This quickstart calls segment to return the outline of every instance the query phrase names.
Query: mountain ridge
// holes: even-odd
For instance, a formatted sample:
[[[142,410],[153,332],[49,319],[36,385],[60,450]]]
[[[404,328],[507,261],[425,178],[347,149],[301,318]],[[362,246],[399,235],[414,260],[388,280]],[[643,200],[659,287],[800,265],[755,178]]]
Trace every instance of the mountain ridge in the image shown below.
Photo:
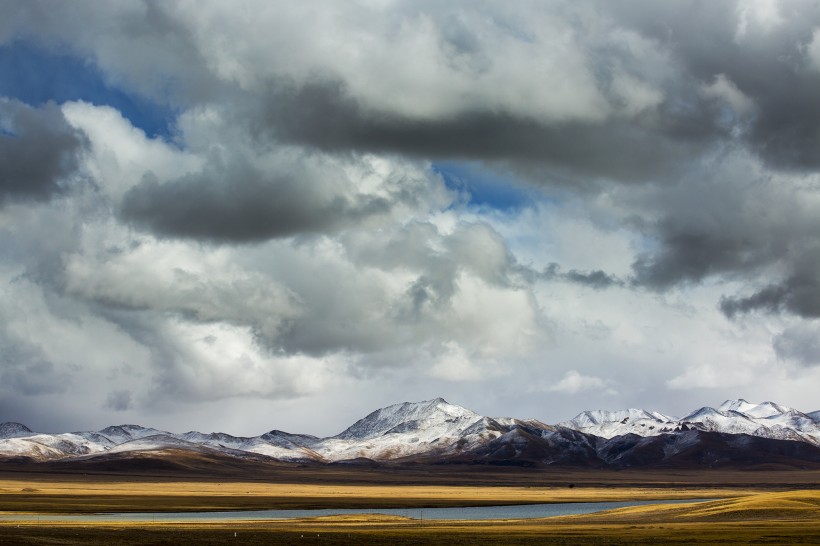
[[[656,436],[661,434],[679,432],[684,429],[695,429],[707,432],[716,432],[730,434],[742,434],[773,439],[803,441],[820,447],[820,412],[806,413],[768,401],[758,404],[752,404],[743,399],[726,401],[717,408],[707,406],[698,409],[681,418],[669,417],[659,413],[640,410],[624,410],[620,412],[597,412],[594,419],[589,418],[590,412],[583,412],[571,420],[563,421],[558,425],[606,438],[611,438],[631,433],[640,436]],[[624,412],[634,412],[627,416]]]
[[[396,404],[373,411],[335,436],[321,437],[273,430],[254,437],[235,436],[221,432],[203,433],[194,431],[178,434],[138,425],[114,425],[95,431],[54,434],[38,433],[19,423],[0,423],[0,461],[21,458],[33,461],[101,461],[110,456],[128,457],[148,453],[167,458],[181,451],[219,454],[236,459],[266,458],[287,462],[341,463],[370,460],[379,463],[446,463],[519,465],[565,465],[603,467],[714,465],[775,461],[792,465],[820,464],[820,411],[805,413],[770,402],[752,404],[742,399],[728,400],[716,408],[702,407],[681,418],[635,408],[617,411],[591,410],[552,426],[536,420],[484,416],[440,398]]]

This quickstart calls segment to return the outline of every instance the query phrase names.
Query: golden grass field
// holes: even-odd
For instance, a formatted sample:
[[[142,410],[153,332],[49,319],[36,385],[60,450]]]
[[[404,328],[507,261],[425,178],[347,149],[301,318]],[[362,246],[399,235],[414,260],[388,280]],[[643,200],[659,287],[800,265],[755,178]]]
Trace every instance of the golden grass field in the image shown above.
[[[91,513],[95,512],[219,510],[240,510],[284,508],[367,507],[430,507],[597,501],[724,498],[747,494],[746,490],[727,488],[681,488],[651,489],[635,487],[552,487],[433,485],[274,484],[254,482],[152,481],[107,481],[95,479],[73,481],[37,481],[21,479],[0,479],[0,511],[14,511],[48,513]]]
[[[487,486],[451,485],[278,483],[244,480],[209,481],[204,479],[164,479],[94,476],[16,475],[0,474],[0,511],[17,513],[14,521],[0,522],[0,544],[307,544],[579,544],[820,544],[820,489],[782,490],[761,474],[762,487],[710,486],[708,477],[691,481],[699,485],[653,487],[624,485],[539,486],[517,485]],[[169,511],[318,507],[402,507],[623,500],[687,499],[720,498],[706,503],[640,506],[596,514],[529,520],[489,521],[426,521],[390,516],[364,515],[281,521],[210,522],[196,523],[105,522],[51,523],[37,521],[37,514],[106,511]],[[805,475],[808,487],[818,487],[815,473]]]

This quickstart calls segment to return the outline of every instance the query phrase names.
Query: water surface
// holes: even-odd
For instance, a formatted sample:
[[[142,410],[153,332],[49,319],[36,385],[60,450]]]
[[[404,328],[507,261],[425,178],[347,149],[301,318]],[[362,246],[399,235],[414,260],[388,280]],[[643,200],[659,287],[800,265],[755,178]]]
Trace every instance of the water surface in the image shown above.
[[[243,511],[175,512],[141,513],[111,513],[76,515],[0,515],[0,520],[9,520],[36,519],[40,521],[120,521],[143,522],[150,521],[163,522],[236,521],[304,518],[341,515],[381,514],[406,517],[422,520],[483,520],[524,519],[585,514],[626,507],[654,504],[668,504],[702,502],[713,499],[692,499],[688,500],[660,500],[636,501],[560,503],[470,507],[421,508],[369,508],[307,509]]]

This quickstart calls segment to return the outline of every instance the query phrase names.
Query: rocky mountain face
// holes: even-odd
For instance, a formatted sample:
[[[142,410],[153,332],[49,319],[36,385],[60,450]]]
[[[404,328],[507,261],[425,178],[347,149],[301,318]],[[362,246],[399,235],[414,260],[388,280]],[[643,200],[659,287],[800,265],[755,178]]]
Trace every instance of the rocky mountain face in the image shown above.
[[[729,400],[717,408],[702,408],[682,418],[636,409],[617,411],[587,411],[554,427],[535,420],[485,417],[439,398],[422,402],[397,404],[374,411],[335,436],[323,438],[274,430],[256,437],[238,437],[223,433],[190,432],[177,434],[136,425],[111,426],[98,431],[55,434],[37,433],[18,423],[0,423],[0,458],[40,461],[92,461],[116,455],[120,457],[144,453],[172,457],[182,452],[210,453],[237,459],[274,459],[280,461],[330,463],[372,461],[377,463],[480,464],[533,466],[554,465],[608,468],[641,467],[716,467],[738,465],[783,464],[793,466],[820,465],[820,412],[804,413],[769,402],[755,405],[742,400]]]

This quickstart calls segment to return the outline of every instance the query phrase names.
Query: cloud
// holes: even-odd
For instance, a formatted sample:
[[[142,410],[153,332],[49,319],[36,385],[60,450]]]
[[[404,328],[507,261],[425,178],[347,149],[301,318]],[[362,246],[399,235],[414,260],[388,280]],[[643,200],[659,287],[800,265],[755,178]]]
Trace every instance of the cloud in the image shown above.
[[[77,173],[81,155],[86,147],[86,141],[82,133],[69,125],[58,107],[50,103],[38,108],[31,107],[22,103],[0,97],[0,203],[11,200],[17,201],[22,200],[41,201],[64,192],[71,180]]]
[[[720,302],[720,309],[729,319],[734,318],[739,314],[748,313],[753,311],[762,310],[767,311],[771,313],[780,311],[788,295],[788,290],[785,286],[775,285],[771,285],[762,289],[750,296],[741,298],[723,297]]]
[[[546,11],[503,9],[491,3],[439,5],[429,4],[421,10],[409,1],[381,7],[359,3],[340,10],[330,2],[299,6],[283,6],[241,15],[215,3],[202,10],[197,38],[212,38],[240,28],[245,34],[233,33],[223,49],[202,44],[221,75],[242,82],[244,89],[263,87],[272,81],[292,82],[295,91],[318,75],[344,84],[351,99],[374,112],[393,113],[408,119],[430,119],[448,117],[455,113],[485,108],[554,121],[600,119],[609,109],[572,28],[566,25],[562,14]],[[307,39],[293,29],[302,27],[324,37],[321,41]],[[247,62],[256,60],[254,69]],[[297,42],[303,47],[289,47]],[[396,58],[404,61],[397,67]],[[264,51],[264,61],[258,57]]]
[[[695,22],[685,6],[664,6],[651,3],[532,6],[512,6],[474,2],[418,7],[411,2],[396,2],[385,8],[356,3],[341,10],[332,4],[262,7],[243,13],[216,3],[203,3],[191,18],[182,6],[150,3],[103,7],[87,5],[38,11],[31,3],[16,4],[9,17],[18,21],[18,35],[66,47],[77,55],[90,57],[112,80],[161,101],[187,105],[223,101],[245,111],[246,122],[280,140],[294,141],[326,150],[390,151],[427,157],[455,157],[540,163],[581,174],[635,181],[657,180],[731,135],[736,124],[743,121],[742,140],[774,166],[798,169],[816,168],[816,133],[820,112],[812,93],[820,74],[804,67],[814,58],[813,37],[819,19],[808,0],[770,11],[778,17],[737,1],[699,8],[703,16]],[[757,107],[752,119],[741,115],[744,97]],[[729,105],[741,119],[728,119],[721,103]],[[88,34],[89,24],[103,31]]]
[[[126,390],[118,390],[110,393],[107,398],[104,407],[119,412],[129,410],[132,405],[132,396],[130,391]]]
[[[275,263],[268,257],[275,251],[262,249],[253,259],[256,266],[276,275],[301,301],[301,313],[287,321],[287,328],[276,341],[285,351],[321,355],[336,351],[350,351],[363,355],[363,362],[377,362],[387,353],[415,349],[423,352],[451,341],[470,348],[471,357],[489,357],[500,352],[526,350],[534,333],[535,310],[530,290],[517,276],[517,268],[501,238],[485,224],[459,224],[449,233],[430,224],[411,223],[384,227],[379,231],[364,230],[349,234],[337,241],[319,240],[294,247],[277,245],[275,254],[280,259]]]
[[[259,272],[246,271],[231,264],[229,256],[209,253],[174,242],[160,242],[149,239],[130,239],[124,230],[111,224],[102,240],[87,240],[83,249],[66,260],[63,280],[66,293],[99,306],[121,311],[150,311],[165,315],[170,314],[200,323],[226,322],[234,325],[251,327],[259,337],[274,340],[286,323],[301,313],[301,303],[297,296],[280,283]]]
[[[201,170],[205,160],[189,142],[184,143],[188,146],[182,147],[183,142],[170,142],[158,137],[149,139],[142,130],[135,127],[121,112],[110,106],[101,106],[82,101],[66,102],[61,107],[64,116],[71,125],[86,136],[88,140],[87,153],[83,156],[82,169],[95,181],[95,189],[100,197],[110,202],[112,206],[118,205],[127,191],[140,183],[149,172],[162,180],[173,180]]]
[[[96,5],[92,3],[80,3],[73,8],[41,1],[27,2],[13,1],[8,7],[7,20],[15,24],[5,37],[9,40],[32,41],[59,54],[76,56],[98,67],[110,86],[124,88],[164,105],[178,107],[217,96],[224,89],[219,80],[211,76],[206,59],[195,43],[194,29],[190,26],[192,19],[184,13],[184,7],[150,1],[144,1],[114,5]],[[88,33],[82,29],[95,28],[96,32]]]
[[[594,376],[584,375],[575,370],[571,370],[566,373],[562,379],[546,390],[553,392],[560,392],[570,394],[577,394],[582,392],[595,390],[600,393],[609,394],[615,394],[616,392],[611,386],[611,382],[605,380]]]
[[[313,413],[339,402],[348,414],[415,393],[517,415],[517,407],[544,419],[594,407],[602,392],[611,403],[674,412],[709,403],[722,386],[741,387],[768,399],[771,388],[810,402],[816,393],[792,377],[815,369],[811,332],[819,311],[820,201],[818,190],[817,12],[810,3],[724,2],[693,5],[650,2],[495,3],[480,1],[448,2],[252,3],[242,10],[223,3],[75,3],[11,2],[0,25],[0,39],[92,67],[104,86],[148,102],[167,114],[163,136],[149,139],[128,112],[79,101],[54,106],[22,96],[1,101],[0,168],[0,341],[3,414],[29,413],[43,423],[101,420],[99,407],[165,423],[271,429],[271,415],[321,422]],[[489,173],[493,186],[516,185],[516,207],[476,206],[455,194]],[[440,168],[471,160],[460,187]],[[528,386],[549,383],[550,402]]]
[[[788,264],[789,275],[781,281],[769,285],[746,297],[724,297],[720,303],[721,309],[730,319],[739,314],[761,311],[772,313],[785,312],[807,318],[820,318],[820,279],[817,274],[820,263],[820,250],[813,244],[801,249],[802,253],[791,258]]]
[[[553,124],[488,108],[454,113],[442,118],[409,118],[394,112],[372,111],[349,96],[343,83],[320,81],[306,83],[297,88],[274,89],[263,100],[260,112],[254,110],[247,114],[253,131],[276,139],[315,147],[326,151],[395,152],[412,156],[445,159],[454,158],[544,164],[585,175],[617,178],[624,181],[641,181],[657,177],[692,154],[688,148],[697,144],[684,140],[675,142],[675,122],[670,121],[669,135],[659,134],[650,128],[616,119],[606,123],[575,121]]]
[[[173,406],[177,403],[199,403],[236,397],[285,398],[304,396],[329,387],[346,368],[346,357],[342,355],[314,358],[308,355],[273,353],[255,341],[250,329],[224,324],[194,324],[172,319],[163,322],[159,329],[157,317],[124,317],[123,326],[136,318],[142,325],[130,324],[134,334],[140,326],[142,340],[151,344],[153,373],[152,382],[145,395],[149,403]]]
[[[732,365],[728,366],[704,363],[691,366],[678,375],[667,381],[668,388],[680,390],[703,389],[713,389],[747,387],[753,380],[755,370],[742,366]]]
[[[610,11],[617,20],[667,49],[679,67],[696,82],[708,83],[721,76],[757,106],[756,113],[741,138],[772,166],[799,170],[815,170],[820,164],[816,153],[820,110],[811,90],[820,82],[820,73],[805,69],[804,56],[820,17],[812,2],[807,0],[786,5],[774,3],[769,11],[762,10],[747,2],[724,2],[701,7],[697,19],[685,16],[689,9],[688,5],[662,6],[649,1],[636,2],[626,6],[615,6]]]
[[[36,346],[28,346],[24,343],[16,342],[12,340],[3,340],[3,350],[4,358],[2,370],[0,370],[0,378],[3,384],[3,390],[9,393],[13,392],[27,396],[48,394],[67,390],[71,383],[71,375],[62,370],[49,361]]]
[[[615,28],[610,14],[568,4],[544,10],[471,3],[416,8],[412,3],[399,2],[384,10],[358,3],[347,7],[343,17],[332,4],[254,9],[245,14],[215,3],[199,5],[197,17],[188,17],[183,7],[151,3],[103,7],[82,4],[69,11],[58,7],[39,11],[23,2],[14,10],[20,21],[19,34],[91,59],[114,83],[173,106],[224,103],[257,135],[329,151],[392,152],[424,158],[472,158],[484,161],[531,163],[580,174],[631,181],[655,179],[703,149],[725,132],[714,119],[718,110],[696,101],[683,116],[668,81],[676,81],[666,51],[634,29]],[[102,31],[88,34],[89,24]]]
[[[732,116],[737,117],[741,117],[750,112],[754,107],[753,101],[741,91],[737,87],[732,81],[727,78],[725,74],[718,74],[712,83],[702,85],[702,93],[705,97],[723,101],[732,109]]]
[[[820,257],[817,235],[820,206],[810,175],[778,175],[771,172],[753,156],[731,148],[715,160],[705,161],[674,187],[643,193],[639,201],[657,216],[654,220],[646,218],[641,228],[656,244],[638,256],[633,265],[632,283],[659,291],[669,290],[676,286],[700,283],[707,279],[744,280],[753,291],[751,295],[724,295],[719,303],[721,309],[729,318],[754,311],[785,312],[811,318],[818,316],[816,266]]]
[[[446,342],[444,345],[444,351],[436,359],[429,372],[432,376],[450,381],[467,382],[485,379],[489,374],[474,362],[466,353],[462,347],[453,342]]]
[[[820,29],[813,31],[811,42],[806,46],[806,55],[810,66],[815,70],[820,72]]]
[[[574,269],[570,270],[565,273],[561,271],[560,265],[556,263],[552,263],[540,274],[540,278],[547,280],[559,280],[589,287],[593,289],[597,290],[624,285],[623,281],[600,270],[585,272]]]
[[[814,367],[820,365],[820,329],[816,321],[791,325],[773,339],[773,346],[778,358],[795,362],[804,367]]]
[[[322,173],[300,172],[276,174],[264,173],[244,162],[228,165],[210,162],[203,172],[162,183],[147,174],[140,184],[130,189],[123,198],[121,215],[125,220],[163,236],[182,237],[218,242],[254,242],[306,233],[326,232],[388,212],[392,203],[383,197],[371,195],[350,195],[332,190],[339,182],[330,177],[341,178],[340,173],[326,172]],[[315,176],[326,176],[330,180],[317,180]],[[340,183],[347,185],[343,178]]]

